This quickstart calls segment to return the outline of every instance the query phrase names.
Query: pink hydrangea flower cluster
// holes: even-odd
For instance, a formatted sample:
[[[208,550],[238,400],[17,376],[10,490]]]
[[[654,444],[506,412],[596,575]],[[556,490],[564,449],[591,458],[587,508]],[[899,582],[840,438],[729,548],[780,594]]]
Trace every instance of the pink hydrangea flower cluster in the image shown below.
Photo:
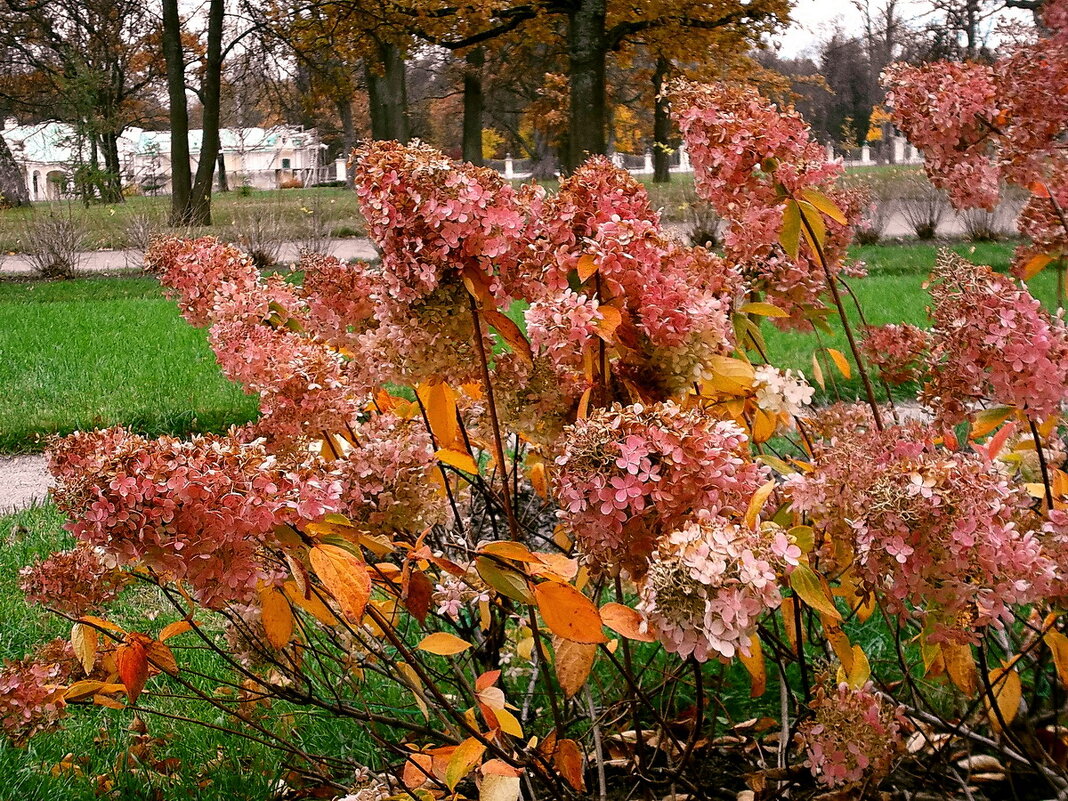
[[[990,153],[993,121],[997,115],[997,88],[994,71],[990,66],[974,63],[940,62],[919,66],[893,64],[882,76],[895,123],[924,154],[926,172],[932,184],[945,190],[956,204],[991,209],[997,204],[1000,173],[996,162]]]
[[[678,526],[697,510],[726,515],[744,512],[753,493],[765,481],[766,470],[749,460],[746,435],[734,422],[715,421],[698,410],[684,410],[672,402],[644,406],[640,404],[599,409],[588,418],[579,420],[565,432],[561,455],[556,459],[555,486],[561,518],[577,537],[588,560],[599,569],[609,572],[626,571],[633,575],[643,573],[657,537]]]
[[[342,483],[314,466],[285,467],[265,451],[262,441],[245,441],[234,432],[226,436],[199,436],[185,442],[168,436],[152,441],[115,428],[89,433],[78,433],[57,442],[50,451],[50,469],[58,484],[53,494],[58,507],[72,519],[65,527],[82,542],[101,547],[116,564],[140,563],[169,579],[186,582],[199,602],[211,606],[252,597],[258,582],[272,579],[274,571],[261,557],[260,549],[274,543],[274,526],[286,522],[314,521],[339,508]]]
[[[579,353],[596,342],[597,304],[615,304],[626,322],[620,335],[627,338],[627,346],[639,353],[641,361],[672,374],[681,366],[688,372],[679,383],[694,381],[695,361],[727,349],[734,336],[728,318],[734,297],[740,290],[740,276],[726,261],[702,248],[685,247],[667,235],[640,182],[602,157],[593,157],[562,182],[558,193],[540,200],[532,224],[532,237],[523,265],[531,279],[526,289],[534,303],[526,319],[532,340],[558,361],[560,353]],[[569,275],[583,271],[587,262],[594,275],[585,282],[584,292],[577,294],[569,290]]]
[[[791,563],[796,565],[800,552],[780,527],[772,524],[753,530],[702,510],[683,526],[660,537],[650,558],[648,571],[639,585],[640,601],[635,608],[644,616],[644,625],[654,630],[667,651],[703,662],[714,656],[729,659],[740,653],[750,655],[749,645],[759,619],[766,612],[778,608],[782,601],[777,578]]]
[[[159,274],[161,282],[171,296],[175,298],[184,317],[194,326],[204,327],[219,316],[219,306],[234,298],[251,292],[257,285],[257,272],[250,257],[234,246],[223,243],[213,237],[190,239],[167,237],[155,242],[145,254],[145,264],[147,268]]]
[[[1053,210],[1047,192],[1062,196],[1066,162],[1062,144],[1068,124],[1068,98],[1062,88],[1068,83],[1068,21],[1063,0],[1044,4],[1041,37],[1018,42],[1006,48],[1006,55],[988,64],[933,63],[921,66],[893,65],[884,76],[894,121],[925,155],[927,174],[935,185],[944,188],[957,206],[993,208],[999,197],[999,181],[1007,181],[1037,192],[1017,225],[1025,236],[1037,234],[1044,244],[1042,250],[1023,246],[1017,257],[1018,270],[1038,251],[1062,255],[1068,247],[1068,232],[1060,221],[1051,221],[1048,216]]]
[[[781,327],[811,327],[804,311],[821,304],[820,299],[826,288],[826,275],[806,243],[794,260],[778,244],[783,222],[783,191],[799,199],[805,191],[816,191],[830,198],[843,212],[848,225],[825,217],[827,236],[822,250],[833,275],[839,271],[851,237],[851,224],[859,220],[869,201],[861,188],[836,185],[844,170],[840,163],[827,161],[824,148],[812,139],[808,127],[797,111],[781,110],[749,88],[725,84],[701,85],[678,83],[672,92],[672,103],[694,164],[696,192],[728,222],[723,244],[729,261],[738,265],[753,289],[766,295],[767,299],[790,313],[789,317],[772,320]]]
[[[974,637],[974,629],[1008,619],[1011,605],[1029,603],[1048,591],[1054,570],[1034,533],[1020,528],[1017,521],[1027,508],[1028,498],[1011,485],[999,469],[975,454],[937,450],[918,423],[875,431],[843,432],[837,439],[817,446],[812,472],[789,477],[786,485],[795,510],[809,515],[816,525],[852,543],[858,574],[867,589],[880,592],[890,610],[903,615],[914,614],[928,615],[936,630],[932,638],[966,642]]]
[[[432,148],[417,142],[407,146],[391,141],[376,141],[364,147],[358,154],[355,178],[358,202],[370,235],[380,249],[387,293],[396,301],[411,301],[428,295],[445,280],[457,280],[465,268],[482,272],[505,302],[507,276],[514,271],[514,261],[529,220],[515,190],[495,171],[453,161]]]
[[[816,715],[801,724],[799,736],[805,747],[805,763],[820,784],[831,788],[855,785],[865,781],[875,786],[890,773],[894,760],[904,751],[904,729],[906,722],[902,709],[895,706],[876,692],[870,683],[855,690],[843,682],[830,690],[818,685],[812,705]]]
[[[64,665],[47,658],[31,657],[23,660],[9,662],[0,669],[0,728],[14,744],[21,745],[36,734],[54,729],[66,713],[66,704],[63,697],[64,685],[69,677]]]
[[[116,598],[126,584],[126,576],[106,561],[101,550],[84,544],[79,544],[72,549],[55,553],[22,569],[20,573],[20,588],[28,602],[42,605],[73,617],[79,617],[101,609]]]
[[[888,324],[879,326],[867,326],[861,345],[861,351],[866,361],[877,369],[881,378],[888,384],[897,386],[917,380],[920,374],[929,345],[929,336],[924,330],[909,324]]]
[[[342,459],[329,465],[341,484],[339,510],[348,516],[354,525],[372,534],[391,534],[397,532],[419,532],[447,520],[448,508],[444,494],[432,479],[437,465],[429,434],[421,419],[405,419],[390,413],[373,414],[355,429],[356,445],[347,452]]]
[[[1037,299],[1007,276],[995,273],[990,267],[973,265],[955,254],[944,252],[939,256],[930,290],[933,300],[929,376],[921,398],[933,407],[941,420],[955,424],[967,415],[969,402],[987,401],[1017,407],[1040,419],[1057,412],[1068,395],[1068,332],[1062,319],[1045,313]]]

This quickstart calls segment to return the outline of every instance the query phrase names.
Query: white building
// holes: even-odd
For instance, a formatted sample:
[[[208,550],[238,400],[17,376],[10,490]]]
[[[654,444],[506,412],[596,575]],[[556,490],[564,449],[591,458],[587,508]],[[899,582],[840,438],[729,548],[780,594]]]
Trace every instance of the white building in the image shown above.
[[[229,187],[249,186],[260,189],[308,186],[333,179],[333,166],[321,164],[323,149],[316,130],[289,126],[268,128],[221,129],[220,134],[222,155]],[[5,121],[2,134],[23,174],[31,200],[55,200],[67,195],[74,165],[88,161],[88,147],[79,141],[71,126],[54,121],[22,126],[10,119]],[[124,185],[148,194],[168,194],[171,188],[170,132],[130,128],[119,139],[119,150]],[[203,130],[195,129],[189,133],[192,170],[196,170]],[[221,179],[216,170],[216,184]]]

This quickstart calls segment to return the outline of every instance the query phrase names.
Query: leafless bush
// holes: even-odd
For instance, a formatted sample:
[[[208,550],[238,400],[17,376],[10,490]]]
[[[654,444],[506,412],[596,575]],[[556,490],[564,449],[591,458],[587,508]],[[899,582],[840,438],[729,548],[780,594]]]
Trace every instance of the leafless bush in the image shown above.
[[[882,172],[849,176],[845,179],[846,186],[862,188],[869,195],[869,204],[856,229],[855,238],[859,244],[873,244],[879,241],[885,234],[890,221],[899,209],[903,182],[908,178],[899,171],[888,173]]]
[[[294,237],[298,255],[312,254],[331,255],[332,247],[332,225],[326,214],[325,208],[317,196],[310,207],[302,207],[304,217]]]
[[[126,245],[126,267],[133,269],[143,269],[144,265],[143,260],[144,254],[154,239],[163,234],[166,230],[164,221],[160,216],[147,213],[138,213],[130,216],[124,227],[124,237]]]
[[[930,240],[936,236],[938,227],[944,218],[948,208],[946,197],[942,191],[936,188],[922,174],[914,174],[905,182],[899,200],[901,212],[917,237],[922,240]]]
[[[252,259],[257,268],[263,269],[273,266],[278,263],[282,245],[286,239],[284,226],[278,213],[270,210],[260,210],[237,216],[234,221],[235,239]]]
[[[971,241],[980,242],[989,242],[998,241],[1012,234],[1013,224],[1027,198],[1028,194],[1018,187],[1012,186],[1003,186],[999,203],[993,211],[977,208],[960,210],[957,215],[966,237]]]
[[[49,214],[48,216],[34,216],[28,220],[21,234],[21,240],[34,273],[45,279],[62,279],[73,278],[82,258],[82,253],[86,246],[87,231],[83,220],[72,215],[62,216]]]
[[[682,207],[684,216],[688,229],[688,237],[691,245],[712,248],[719,244],[721,218],[709,204],[696,196],[696,194],[690,193]]]

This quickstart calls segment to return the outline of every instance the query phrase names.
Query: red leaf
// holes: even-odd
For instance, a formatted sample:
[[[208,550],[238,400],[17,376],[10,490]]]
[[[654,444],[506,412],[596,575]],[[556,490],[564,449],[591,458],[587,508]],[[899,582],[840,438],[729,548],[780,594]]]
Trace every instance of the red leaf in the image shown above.
[[[148,661],[144,645],[136,639],[119,646],[116,650],[115,655],[116,664],[119,675],[126,689],[130,704],[135,704],[143,689],[148,677]]]

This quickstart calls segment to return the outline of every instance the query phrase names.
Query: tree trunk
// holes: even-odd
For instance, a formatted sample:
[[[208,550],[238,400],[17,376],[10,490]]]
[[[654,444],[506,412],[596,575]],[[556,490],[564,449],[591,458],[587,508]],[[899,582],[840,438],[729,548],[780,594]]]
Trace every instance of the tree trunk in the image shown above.
[[[356,133],[351,98],[346,96],[338,101],[338,111],[342,123],[343,139],[343,149],[342,157],[346,159],[346,176],[345,180],[347,188],[355,189],[355,164],[351,163],[352,152],[356,144]]]
[[[654,183],[670,183],[671,178],[669,157],[672,149],[670,144],[671,132],[670,106],[666,94],[666,83],[671,65],[669,60],[663,56],[658,56],[653,79],[655,97],[654,102],[654,114],[653,137]]]
[[[30,206],[30,200],[26,182],[5,140],[0,135],[0,208],[11,207]]]
[[[405,66],[403,55],[399,47],[392,44],[379,44],[380,64],[374,65],[366,62],[365,67],[373,139],[394,140],[406,145],[410,137],[408,119]],[[375,70],[376,65],[381,72]]]
[[[185,65],[181,37],[181,27],[178,9],[178,0],[163,0],[162,47],[166,62],[168,91],[170,104],[171,180],[172,185],[170,223],[176,226],[190,225],[191,174],[188,135],[188,112],[185,91]]]
[[[483,101],[482,78],[482,70],[485,60],[484,50],[478,46],[466,55],[463,83],[463,126],[462,149],[463,159],[477,166],[483,166],[482,136]]]
[[[556,159],[553,151],[552,144],[547,136],[536,128],[533,135],[534,147],[532,167],[532,178],[536,180],[553,180],[556,176]]]
[[[225,160],[224,155],[220,152],[217,158],[218,185],[219,192],[229,192],[228,177],[225,165]]]
[[[606,0],[580,0],[568,15],[568,47],[570,82],[569,169],[574,169],[590,154],[603,154],[605,150],[606,68],[607,49],[606,24]]]
[[[118,148],[118,133],[106,133],[101,135],[101,148],[104,158],[104,173],[101,183],[101,199],[107,203],[123,203],[121,164]]]
[[[208,13],[208,31],[204,73],[201,86],[201,95],[203,103],[203,133],[198,165],[190,197],[190,218],[193,225],[207,226],[211,224],[211,197],[216,161],[220,153],[220,114],[223,24],[224,20],[224,0],[211,0]]]

